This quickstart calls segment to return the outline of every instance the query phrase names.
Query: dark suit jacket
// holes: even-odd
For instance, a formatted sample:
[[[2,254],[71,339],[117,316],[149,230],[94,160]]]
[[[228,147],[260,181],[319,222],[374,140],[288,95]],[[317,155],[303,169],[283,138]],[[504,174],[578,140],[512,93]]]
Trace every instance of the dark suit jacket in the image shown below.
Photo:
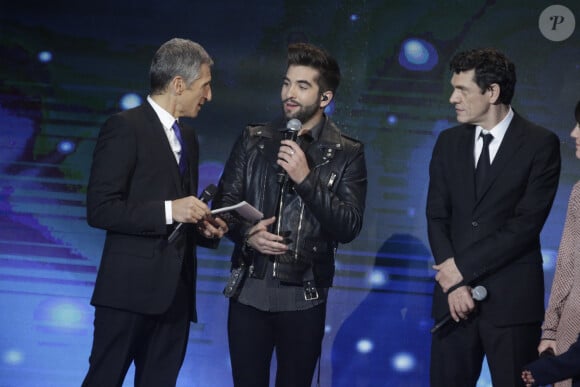
[[[572,387],[580,387],[580,341],[576,340],[567,351],[557,356],[549,356],[543,357],[525,366],[523,369],[531,371],[535,381],[534,386],[551,384],[560,381],[573,377]]]
[[[116,114],[107,120],[101,129],[94,152],[87,196],[87,218],[90,225],[107,231],[100,265],[91,303],[96,306],[104,306],[121,309],[143,314],[159,314],[165,312],[173,300],[184,260],[187,260],[187,276],[193,299],[195,301],[195,273],[196,269],[195,238],[193,227],[183,227],[179,238],[172,244],[167,244],[167,238],[173,227],[165,224],[164,201],[197,194],[198,170],[198,144],[195,132],[181,123],[182,133],[188,151],[189,161],[189,186],[187,190],[182,183],[178,167],[160,120],[148,102],[139,107]],[[196,316],[194,303],[191,319],[195,321]]]
[[[480,303],[480,315],[498,325],[507,325],[541,321],[544,313],[544,283],[540,245],[540,232],[549,213],[557,188],[561,164],[558,138],[555,134],[528,121],[515,113],[492,165],[481,197],[476,199],[474,183],[474,126],[465,124],[443,131],[436,142],[430,165],[430,182],[427,203],[428,234],[431,248],[435,260],[438,264],[451,257],[455,257],[455,262],[463,276],[465,285],[484,285],[488,292],[487,299]],[[446,294],[435,284],[432,313],[437,321],[449,312]]]

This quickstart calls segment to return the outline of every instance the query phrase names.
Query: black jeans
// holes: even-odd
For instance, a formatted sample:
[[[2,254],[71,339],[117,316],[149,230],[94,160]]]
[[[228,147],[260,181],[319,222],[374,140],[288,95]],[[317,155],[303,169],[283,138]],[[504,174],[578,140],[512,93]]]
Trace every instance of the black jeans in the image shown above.
[[[228,335],[233,377],[235,387],[267,387],[269,383],[270,365],[274,348],[276,352],[277,368],[276,377],[276,387],[310,387],[318,358],[320,354],[325,325],[326,303],[314,307],[306,310],[285,312],[264,312],[231,299],[229,308],[228,327]]]

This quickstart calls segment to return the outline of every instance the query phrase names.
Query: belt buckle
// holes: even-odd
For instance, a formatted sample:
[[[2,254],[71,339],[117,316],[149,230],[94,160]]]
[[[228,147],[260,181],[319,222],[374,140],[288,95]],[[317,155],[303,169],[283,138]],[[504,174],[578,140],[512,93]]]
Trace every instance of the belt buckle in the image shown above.
[[[304,297],[306,301],[316,300],[319,299],[319,295],[315,286],[307,285],[305,285],[304,290]]]

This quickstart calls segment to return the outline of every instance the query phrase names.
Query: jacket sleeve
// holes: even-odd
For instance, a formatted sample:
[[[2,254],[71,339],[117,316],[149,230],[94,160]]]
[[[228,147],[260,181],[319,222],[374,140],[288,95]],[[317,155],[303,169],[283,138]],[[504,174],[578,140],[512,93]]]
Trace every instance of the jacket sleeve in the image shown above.
[[[223,172],[218,184],[218,191],[212,203],[212,209],[220,208],[234,205],[245,199],[244,194],[247,158],[246,151],[249,139],[249,132],[246,128],[238,138],[234,144],[224,168]],[[241,243],[246,233],[252,225],[236,217],[229,217],[225,219],[229,227],[228,237],[236,243]]]
[[[163,200],[132,200],[131,191],[137,190],[137,184],[134,179],[134,175],[137,168],[144,168],[137,165],[138,155],[137,133],[122,115],[115,115],[106,121],[100,131],[94,152],[87,192],[87,219],[90,226],[121,233],[139,235],[161,235],[166,233],[166,227],[164,219],[164,205]]]
[[[435,262],[439,264],[448,258],[453,257],[455,254],[451,240],[450,231],[451,205],[451,196],[449,190],[450,185],[445,178],[445,172],[444,153],[443,151],[446,132],[442,132],[438,138],[434,147],[429,168],[429,173],[430,177],[426,209],[429,242]]]
[[[319,180],[316,174],[311,171],[304,181],[294,187],[297,192],[320,223],[323,230],[330,235],[332,239],[342,243],[347,243],[353,240],[360,232],[362,228],[366,197],[367,183],[367,173],[363,143],[353,141],[345,152],[347,152],[344,162],[344,169],[335,189],[331,189],[329,185]]]
[[[542,338],[555,340],[555,338],[563,308],[567,300],[574,281],[574,270],[575,263],[578,259],[578,251],[580,232],[577,216],[580,206],[580,182],[574,185],[568,204],[567,213],[557,259],[556,269],[550,293],[549,303],[542,328]]]
[[[543,357],[538,359],[524,367],[524,370],[530,370],[535,380],[534,386],[541,386],[550,384],[570,378],[574,380],[574,386],[580,379],[580,341],[575,341],[568,350],[560,355]]]

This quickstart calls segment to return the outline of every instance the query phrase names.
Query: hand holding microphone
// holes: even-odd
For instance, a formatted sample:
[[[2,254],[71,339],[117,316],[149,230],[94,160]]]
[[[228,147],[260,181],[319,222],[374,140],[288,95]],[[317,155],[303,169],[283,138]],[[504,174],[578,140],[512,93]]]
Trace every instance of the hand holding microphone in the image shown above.
[[[285,132],[285,139],[281,141],[281,145],[279,150],[277,163],[282,169],[278,174],[278,181],[281,185],[285,184],[289,177],[296,183],[298,184],[302,182],[310,172],[306,156],[297,141],[297,136],[302,127],[300,121],[296,119],[291,119],[288,123]]]
[[[301,120],[296,119],[292,119],[287,122],[286,128],[280,130],[284,135],[284,140],[290,140],[296,142],[299,132],[302,126]],[[288,175],[286,171],[283,167],[280,161],[288,162],[292,156],[294,151],[290,146],[286,145],[289,148],[282,152],[282,146],[280,149],[278,156],[278,164],[282,167],[278,173],[278,183],[283,184],[287,181]]]
[[[289,140],[296,141],[298,134],[302,127],[302,125],[301,121],[295,118],[293,118],[288,121],[285,129],[281,129],[283,130],[285,139]]]
[[[483,301],[487,296],[487,289],[483,286],[479,285],[471,289],[471,295],[474,301]],[[453,318],[449,312],[444,318],[437,322],[431,330],[432,334],[436,332],[449,322]]]
[[[206,187],[200,195],[199,198],[203,203],[207,204],[214,197],[217,192],[217,188],[214,184],[210,184],[210,185]],[[168,242],[171,243],[175,240],[179,233],[184,223],[180,221],[176,226],[173,231],[168,238]],[[205,216],[205,214],[199,214],[200,219],[198,219],[198,222],[202,220]]]

